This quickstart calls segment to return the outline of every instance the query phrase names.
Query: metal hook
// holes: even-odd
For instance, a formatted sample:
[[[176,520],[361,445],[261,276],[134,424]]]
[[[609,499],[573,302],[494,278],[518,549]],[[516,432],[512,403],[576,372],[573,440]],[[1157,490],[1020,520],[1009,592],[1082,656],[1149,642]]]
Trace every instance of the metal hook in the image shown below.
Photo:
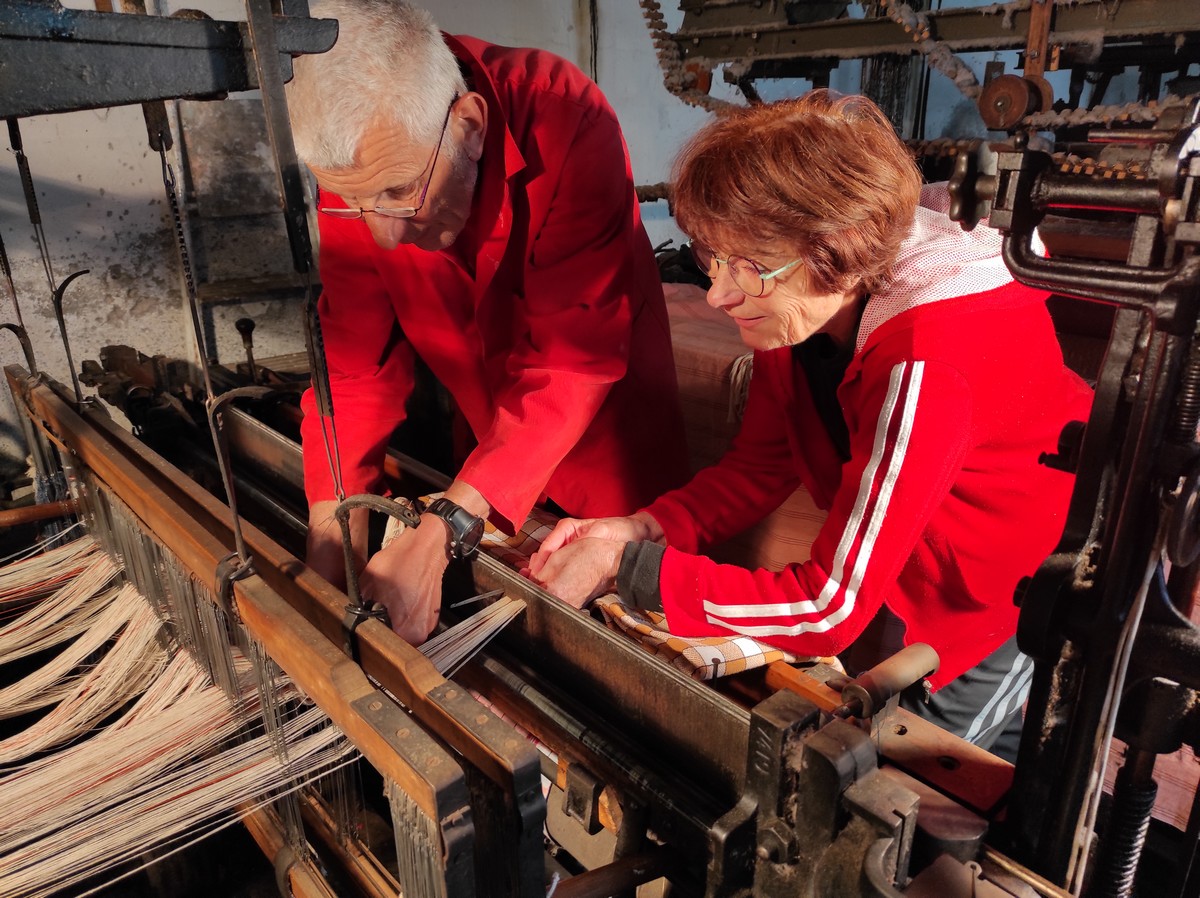
[[[15,334],[21,345],[24,353],[27,365],[29,369],[29,373],[36,376],[39,372],[34,357],[32,346],[25,328],[17,324],[11,323],[1,323],[0,330],[8,330]]]
[[[75,272],[66,277],[54,290],[52,300],[71,375],[77,406],[82,406],[83,399],[79,381],[75,370],[63,313],[63,300],[66,289],[74,280],[82,275],[89,273],[90,269],[84,269]]]
[[[420,514],[405,499],[390,499],[371,494],[361,494],[346,498],[335,507],[334,514],[341,530],[346,570],[347,594],[350,598],[343,621],[344,650],[353,660],[358,661],[358,651],[355,630],[366,619],[372,617],[387,623],[387,610],[364,603],[361,596],[351,539],[349,517],[352,509],[365,508],[382,512],[401,521],[406,526],[416,528],[420,522]]]
[[[233,599],[233,583],[255,573],[252,557],[242,558],[235,553],[231,553],[219,561],[214,575],[215,587],[215,593],[219,606],[231,618],[240,622],[240,617]]]
[[[227,442],[224,437],[220,408],[224,403],[232,399],[245,397],[261,399],[275,392],[268,387],[249,386],[232,389],[215,397],[210,396],[205,403],[210,427],[227,500],[231,513],[236,553],[242,563],[248,565],[250,561],[241,528],[240,519],[237,512],[236,495],[233,481],[231,457]]]

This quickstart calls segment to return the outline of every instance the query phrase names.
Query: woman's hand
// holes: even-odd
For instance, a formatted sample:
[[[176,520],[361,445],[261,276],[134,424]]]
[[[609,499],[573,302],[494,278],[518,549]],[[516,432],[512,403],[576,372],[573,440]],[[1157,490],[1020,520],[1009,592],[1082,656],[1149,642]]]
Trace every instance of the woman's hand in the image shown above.
[[[639,512],[631,516],[590,519],[562,519],[530,559],[530,567],[521,573],[576,608],[583,608],[594,598],[615,590],[615,581],[626,542],[646,540],[660,542],[665,538],[662,528],[654,518],[645,512]]]
[[[541,558],[543,564],[545,558],[565,545],[581,538],[597,538],[623,542],[647,540],[661,543],[664,534],[657,521],[645,512],[639,512],[631,516],[590,519],[575,519],[567,518],[560,521],[542,543],[539,551],[532,556],[530,569],[535,575],[539,569],[537,559]]]
[[[613,591],[620,562],[627,540],[617,540],[587,536],[578,536],[551,554],[539,552],[531,560],[531,568],[523,573],[547,591],[576,608],[584,608],[592,599]]]

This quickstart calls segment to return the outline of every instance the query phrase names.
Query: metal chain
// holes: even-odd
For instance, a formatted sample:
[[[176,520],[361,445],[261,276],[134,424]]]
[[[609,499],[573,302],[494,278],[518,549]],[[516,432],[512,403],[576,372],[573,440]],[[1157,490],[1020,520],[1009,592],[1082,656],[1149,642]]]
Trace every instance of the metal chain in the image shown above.
[[[1074,154],[1063,153],[1052,156],[1062,174],[1080,175],[1108,180],[1144,180],[1149,176],[1140,162],[1106,162],[1089,157],[1080,157]]]
[[[1110,180],[1145,180],[1149,175],[1143,164],[1137,161],[1105,161],[1072,153],[1063,152],[1050,155],[1061,173]],[[957,140],[944,138],[905,142],[915,156],[925,158],[954,158],[961,155],[976,153],[988,142],[982,139],[967,139]]]
[[[698,90],[693,87],[696,77],[684,68],[678,46],[667,27],[658,0],[638,0],[654,44],[665,87],[671,93],[686,103],[702,108],[712,113],[731,108],[741,108],[740,104],[733,103],[710,96],[707,92]]]
[[[982,90],[972,69],[949,49],[945,44],[932,38],[929,20],[924,12],[917,10],[900,0],[880,0],[880,7],[886,15],[911,35],[918,51],[934,69],[946,76],[965,97],[974,100],[978,98]]]
[[[1135,102],[1123,105],[1098,106],[1091,109],[1074,108],[1053,112],[1036,113],[1026,117],[1021,122],[1033,130],[1052,130],[1056,128],[1083,125],[1111,125],[1115,123],[1142,124],[1154,124],[1167,110],[1190,105],[1200,95],[1194,94],[1183,97],[1168,96],[1158,101],[1153,100],[1144,104]]]
[[[209,356],[205,345],[202,324],[199,309],[199,299],[188,248],[183,217],[177,193],[177,183],[173,169],[167,158],[165,146],[161,146],[159,150],[163,181],[175,229],[177,247],[184,276],[189,306],[206,396],[210,398],[214,396],[209,367]]]

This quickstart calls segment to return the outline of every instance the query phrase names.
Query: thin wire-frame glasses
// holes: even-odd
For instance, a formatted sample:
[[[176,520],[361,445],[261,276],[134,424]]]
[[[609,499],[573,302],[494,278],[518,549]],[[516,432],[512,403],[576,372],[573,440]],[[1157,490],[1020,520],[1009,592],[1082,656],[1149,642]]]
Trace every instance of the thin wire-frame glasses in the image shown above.
[[[737,255],[732,255],[727,259],[718,258],[713,251],[701,244],[691,242],[686,244],[697,266],[711,279],[715,278],[720,264],[728,266],[733,283],[746,295],[758,297],[767,292],[769,282],[799,265],[804,259],[796,259],[773,271],[768,271],[765,267],[754,261]]]
[[[460,97],[456,94],[447,108],[439,138],[427,167],[428,174],[416,205],[409,207],[396,207],[376,206],[370,209],[357,208],[327,207],[319,205],[320,199],[318,194],[318,211],[332,217],[351,220],[361,218],[368,212],[392,218],[405,219],[414,217],[424,205],[447,128],[451,110]]]

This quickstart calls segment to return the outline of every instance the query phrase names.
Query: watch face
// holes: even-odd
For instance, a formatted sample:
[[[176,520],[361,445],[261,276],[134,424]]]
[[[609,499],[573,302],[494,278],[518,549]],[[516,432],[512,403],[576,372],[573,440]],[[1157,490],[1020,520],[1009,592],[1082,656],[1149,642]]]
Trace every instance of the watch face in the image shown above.
[[[455,558],[470,558],[476,551],[484,531],[484,523],[482,519],[473,515],[450,500],[440,497],[428,506],[427,511],[437,515],[445,521],[450,534],[451,550]]]
[[[472,552],[477,549],[484,531],[484,523],[482,519],[474,516],[472,523],[468,530],[463,534],[462,541],[463,548],[465,552]]]

